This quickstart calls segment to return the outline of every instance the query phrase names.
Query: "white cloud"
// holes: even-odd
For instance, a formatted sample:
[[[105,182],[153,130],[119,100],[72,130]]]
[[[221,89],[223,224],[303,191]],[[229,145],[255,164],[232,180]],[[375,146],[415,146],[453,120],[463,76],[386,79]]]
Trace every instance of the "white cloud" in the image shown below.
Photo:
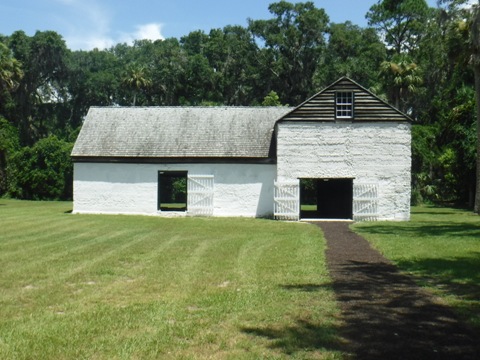
[[[162,34],[162,24],[156,23],[148,23],[150,24],[138,25],[136,27],[136,31],[129,33],[123,33],[118,42],[124,42],[130,44],[132,44],[134,40],[153,40],[151,41],[160,40],[164,40],[164,36]]]
[[[63,23],[66,30],[63,35],[69,48],[75,50],[90,50],[94,48],[107,48],[113,45],[114,41],[110,37],[111,11],[103,6],[98,0],[55,0],[65,8],[59,11],[62,17],[58,20]]]
[[[161,32],[162,28],[162,25],[157,23],[152,23],[148,24],[137,26],[136,39],[143,40],[145,40],[143,39],[155,41],[153,40],[164,40],[164,38]]]
[[[115,45],[115,41],[108,37],[102,37],[98,35],[93,34],[88,36],[66,36],[65,39],[68,47],[73,50],[91,50],[96,48],[99,49],[106,49],[111,47]]]
[[[115,9],[106,7],[100,0],[54,0],[67,10],[65,15],[61,20],[67,30],[63,35],[69,48],[73,50],[91,50],[95,48],[102,49],[109,48],[118,43],[126,43],[131,44],[136,40],[140,40],[145,39],[154,41],[164,39],[162,32],[162,24],[156,23],[150,23],[136,26],[133,32],[118,31],[112,30],[112,24],[115,14]]]

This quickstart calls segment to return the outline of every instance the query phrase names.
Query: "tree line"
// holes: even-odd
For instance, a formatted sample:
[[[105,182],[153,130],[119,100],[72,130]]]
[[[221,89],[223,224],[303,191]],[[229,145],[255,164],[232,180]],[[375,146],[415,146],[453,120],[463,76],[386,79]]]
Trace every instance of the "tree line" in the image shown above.
[[[68,154],[90,106],[210,106],[221,105],[254,106],[287,104],[295,106],[342,76],[350,77],[413,118],[413,203],[446,202],[474,206],[476,182],[478,131],[475,95],[480,92],[480,31],[478,7],[465,7],[466,0],[439,0],[436,8],[429,7],[425,0],[379,0],[367,13],[368,27],[361,27],[350,22],[331,23],[327,13],[310,2],[296,3],[281,1],[269,5],[271,17],[265,20],[247,19],[247,26],[228,26],[206,32],[194,31],[183,37],[155,41],[139,40],[130,45],[123,42],[105,50],[75,51],[68,49],[61,35],[52,31],[39,31],[30,37],[20,30],[10,35],[0,35],[0,195],[29,199],[71,199],[72,166]],[[480,201],[477,191],[477,213]]]

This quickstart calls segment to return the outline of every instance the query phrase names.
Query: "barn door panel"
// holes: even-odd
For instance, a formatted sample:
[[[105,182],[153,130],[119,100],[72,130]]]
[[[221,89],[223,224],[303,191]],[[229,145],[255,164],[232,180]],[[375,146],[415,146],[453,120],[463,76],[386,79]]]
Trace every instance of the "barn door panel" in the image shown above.
[[[366,183],[362,184],[354,184],[353,189],[353,221],[374,221],[378,220],[378,185],[373,183],[369,184]]]
[[[214,208],[213,204],[214,192],[214,175],[188,175],[188,185],[187,189],[188,199],[188,203],[187,210],[189,215],[204,216],[212,216]]]
[[[300,184],[299,180],[294,181],[286,182],[274,182],[274,218],[278,220],[299,220],[300,210]]]

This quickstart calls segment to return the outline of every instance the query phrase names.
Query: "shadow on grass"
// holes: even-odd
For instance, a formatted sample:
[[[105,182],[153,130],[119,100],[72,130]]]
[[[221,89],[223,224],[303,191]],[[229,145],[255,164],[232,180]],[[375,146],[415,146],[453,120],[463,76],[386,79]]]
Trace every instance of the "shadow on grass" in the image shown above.
[[[283,328],[271,327],[245,327],[241,329],[244,333],[255,336],[261,337],[271,341],[270,348],[277,349],[288,355],[293,355],[300,352],[327,351],[345,352],[342,348],[338,336],[338,329],[328,326],[324,326],[318,325],[306,320],[297,320],[295,324]]]
[[[256,327],[245,327],[241,329],[244,333],[255,336],[261,337],[271,341],[270,348],[277,349],[288,355],[293,355],[300,352],[329,351],[334,351],[346,354],[346,350],[344,342],[339,335],[339,327],[317,324],[304,319],[297,319],[293,325],[282,327],[275,326],[271,327],[266,327],[262,326]],[[308,284],[282,285],[278,285],[283,289],[290,291],[314,293],[333,289],[331,284],[324,284],[306,283]]]
[[[66,214],[70,214],[74,211],[72,210],[68,210],[64,212]]]
[[[460,309],[461,315],[477,326],[480,332],[480,252],[476,252],[468,257],[440,258],[431,258],[412,261],[408,261],[404,260],[397,263],[400,268],[405,271],[415,273],[419,278],[420,282],[438,288],[447,293],[452,294],[468,302],[468,307]]]
[[[345,338],[350,340],[351,350],[359,359],[478,359],[480,354],[476,339],[477,334],[460,322],[455,314],[448,308],[438,303],[417,286],[410,277],[403,275],[392,264],[351,261],[341,265],[342,274],[334,272],[334,288],[337,298],[342,305],[342,312],[346,327],[341,331]]]
[[[464,223],[454,223],[440,222],[438,223],[430,223],[423,225],[422,223],[408,224],[403,225],[403,226],[383,224],[375,225],[368,225],[368,227],[359,227],[358,230],[361,234],[371,234],[390,235],[394,234],[398,237],[423,236],[460,236],[477,237],[480,244],[480,224]]]
[[[448,215],[446,216],[458,215],[459,212],[460,211],[464,211],[467,212],[470,210],[464,209],[458,209],[459,211],[447,211],[449,210],[438,211],[438,208],[433,208],[429,212],[428,207],[424,209],[420,210],[416,210],[412,213],[416,214],[429,215],[439,216],[443,216]]]

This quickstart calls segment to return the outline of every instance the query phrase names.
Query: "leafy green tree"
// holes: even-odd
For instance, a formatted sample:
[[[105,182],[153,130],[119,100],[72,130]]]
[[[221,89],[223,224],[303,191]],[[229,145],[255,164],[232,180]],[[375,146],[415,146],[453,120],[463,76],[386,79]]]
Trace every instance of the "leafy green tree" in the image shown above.
[[[23,64],[24,75],[14,96],[15,107],[6,116],[17,125],[20,133],[21,144],[32,144],[38,139],[46,135],[57,125],[48,122],[52,119],[56,119],[56,104],[64,102],[67,96],[63,82],[66,78],[66,60],[68,53],[65,43],[60,35],[52,31],[41,32],[37,31],[33,37],[29,37],[22,31],[18,31],[9,36],[9,46],[13,53],[13,56]]]
[[[184,36],[180,39],[180,43],[182,47],[187,53],[189,56],[201,54],[205,54],[205,49],[209,41],[209,36],[204,31],[200,30],[196,30],[189,33],[188,35]]]
[[[227,26],[222,29],[214,29],[210,31],[208,41],[205,46],[204,53],[208,60],[213,72],[212,76],[213,82],[212,100],[227,105],[250,105],[258,101],[260,92],[263,87],[258,74],[261,69],[257,68],[257,64],[256,57],[257,47],[248,29],[238,26]]]
[[[260,52],[259,60],[264,68],[269,69],[272,79],[273,89],[278,92],[283,102],[297,104],[305,99],[314,92],[313,79],[314,75],[325,47],[325,39],[328,28],[329,18],[323,9],[316,8],[313,2],[298,3],[294,4],[284,1],[280,1],[269,6],[269,10],[274,17],[269,20],[249,20],[249,28],[259,43],[264,43],[266,49]]]
[[[412,125],[412,205],[418,205],[427,202],[433,202],[438,200],[438,183],[436,180],[435,170],[438,164],[439,150],[437,144],[437,138],[438,130],[436,126],[432,125]]]
[[[208,35],[201,31],[195,31],[181,39],[181,45],[188,55],[188,64],[185,74],[187,80],[183,96],[186,102],[191,104],[206,103],[232,105],[249,105],[258,101],[258,96],[261,86],[258,80],[258,69],[255,55],[257,48],[248,29],[238,26],[227,26],[222,29],[212,29]]]
[[[148,53],[144,55],[144,63],[150,70],[150,74],[153,85],[149,88],[151,101],[151,105],[166,105],[170,106],[179,105],[185,85],[186,79],[185,75],[188,64],[188,57],[184,49],[180,46],[180,42],[175,37],[161,41],[156,41],[152,43],[146,48],[144,44],[138,51],[144,53],[146,49],[149,49]]]
[[[22,71],[20,62],[16,59],[13,56],[10,49],[4,44],[0,42],[0,91],[11,91],[15,89],[19,86],[19,83],[23,76],[23,71]]]
[[[440,17],[437,22],[442,29],[442,44],[446,58],[443,63],[438,63],[431,67],[437,69],[437,73],[446,74],[443,78],[437,77],[432,83],[439,93],[432,102],[432,107],[428,110],[430,121],[435,120],[439,125],[439,145],[446,148],[450,147],[455,154],[455,169],[453,178],[456,182],[455,193],[468,198],[468,202],[478,213],[478,183],[475,185],[475,177],[478,182],[479,176],[475,174],[475,169],[479,170],[478,162],[479,140],[478,126],[479,110],[475,111],[475,103],[480,103],[478,96],[479,90],[475,91],[478,72],[478,40],[480,29],[478,22],[478,5],[471,8],[464,6],[467,0],[442,0],[438,3],[445,6],[439,10]],[[430,46],[424,46],[426,52],[433,53],[435,49],[430,40]],[[441,57],[432,55],[438,59]],[[476,198],[472,195],[476,193]]]
[[[188,55],[184,70],[184,84],[180,93],[180,103],[183,105],[197,106],[206,102],[213,101],[217,98],[213,95],[214,87],[214,69],[210,66],[207,58],[203,54]]]
[[[211,65],[206,53],[206,49],[210,40],[209,36],[202,31],[198,30],[190,33],[186,36],[182,37],[180,41],[181,48],[186,52],[186,61],[183,75],[184,85],[180,91],[180,103],[187,105],[197,105],[212,102],[217,99],[214,93],[214,78],[216,69]]]
[[[280,99],[278,95],[274,90],[270,91],[268,95],[266,95],[262,103],[262,106],[282,106]]]
[[[315,76],[315,85],[317,89],[327,86],[338,79],[343,76],[348,76],[368,88],[372,87],[378,83],[378,70],[382,62],[386,60],[386,49],[373,28],[362,28],[349,22],[338,24],[331,24],[330,26],[328,42],[324,57],[324,62],[323,66],[317,68]]]
[[[68,58],[68,67],[67,88],[69,96],[67,104],[68,108],[68,112],[65,116],[66,125],[68,130],[73,131],[81,125],[82,120],[91,106],[110,106],[116,104],[127,104],[127,100],[123,101],[119,93],[121,89],[120,83],[122,68],[116,55],[109,51],[95,49],[90,51],[74,51]]]
[[[17,89],[23,76],[23,72],[19,61],[13,57],[11,50],[2,42],[0,42],[0,197],[6,193],[8,180],[7,177],[7,166],[10,157],[19,146],[19,141],[17,129],[10,124],[2,115],[8,113],[9,107],[15,106],[12,100],[13,92]]]
[[[16,152],[11,158],[8,167],[9,183],[8,181],[9,194],[14,197],[22,199],[48,200],[61,199],[71,199],[72,195],[72,188],[73,168],[70,156],[73,144],[60,140],[56,136],[52,136],[40,140],[31,147],[25,147]]]
[[[430,10],[425,0],[380,0],[372,6],[366,15],[369,25],[374,27],[383,35],[387,45],[391,47],[396,54],[406,53],[410,53],[418,48],[418,45],[424,34],[424,30]]]
[[[7,166],[10,158],[19,147],[19,141],[17,129],[10,124],[7,120],[0,116],[0,197],[6,193],[7,189],[8,180],[7,175]]]

